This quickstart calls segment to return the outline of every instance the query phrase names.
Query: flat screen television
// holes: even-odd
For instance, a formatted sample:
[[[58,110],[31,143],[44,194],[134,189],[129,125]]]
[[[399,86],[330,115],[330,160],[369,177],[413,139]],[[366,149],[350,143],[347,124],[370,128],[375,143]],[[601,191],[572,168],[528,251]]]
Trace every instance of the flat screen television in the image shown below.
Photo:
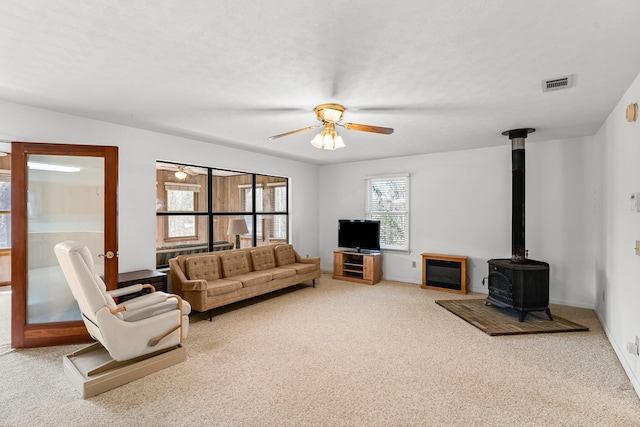
[[[375,252],[380,251],[380,221],[370,220],[354,220],[340,219],[338,231],[338,246],[342,248],[355,250],[359,252]]]

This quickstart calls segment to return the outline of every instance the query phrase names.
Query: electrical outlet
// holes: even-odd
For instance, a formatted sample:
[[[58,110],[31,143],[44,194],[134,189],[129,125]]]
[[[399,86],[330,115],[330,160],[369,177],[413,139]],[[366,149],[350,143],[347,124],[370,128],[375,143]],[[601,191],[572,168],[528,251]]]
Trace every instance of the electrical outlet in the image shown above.
[[[412,268],[416,268],[416,261],[412,261]]]

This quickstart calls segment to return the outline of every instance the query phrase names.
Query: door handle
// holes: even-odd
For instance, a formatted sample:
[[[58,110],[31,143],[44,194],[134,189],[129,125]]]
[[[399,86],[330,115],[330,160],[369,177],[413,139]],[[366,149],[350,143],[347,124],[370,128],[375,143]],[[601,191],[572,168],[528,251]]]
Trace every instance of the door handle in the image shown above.
[[[108,259],[110,259],[114,258],[115,255],[113,251],[107,251],[106,254],[100,254],[97,256],[102,257]]]

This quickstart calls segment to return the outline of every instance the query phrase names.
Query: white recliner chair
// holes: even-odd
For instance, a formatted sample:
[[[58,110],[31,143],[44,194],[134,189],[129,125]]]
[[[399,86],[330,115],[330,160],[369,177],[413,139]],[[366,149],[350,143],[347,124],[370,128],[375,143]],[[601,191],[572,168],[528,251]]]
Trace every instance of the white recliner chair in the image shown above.
[[[78,303],[82,315],[82,319],[90,335],[99,342],[70,356],[86,357],[99,346],[104,347],[111,360],[104,360],[104,356],[96,356],[97,365],[76,374],[83,377],[81,382],[88,383],[98,375],[104,375],[115,369],[126,369],[128,365],[134,377],[112,372],[113,376],[121,378],[120,385],[172,364],[158,363],[158,358],[146,366],[156,366],[157,369],[141,369],[139,363],[179,348],[188,334],[190,305],[178,296],[161,292],[156,292],[152,285],[138,284],[123,288],[107,291],[105,284],[99,275],[94,271],[94,263],[91,253],[85,245],[72,241],[65,241],[55,245],[54,251],[73,295]],[[151,288],[152,292],[117,304],[113,298],[138,292],[145,288]],[[83,384],[83,398],[98,393],[88,392]],[[87,365],[86,360],[68,368],[76,368]],[[183,348],[179,359],[184,360],[186,356]],[[131,369],[130,364],[139,364]],[[104,379],[96,382],[106,383]],[[73,359],[69,358],[69,362],[73,364]],[[102,389],[97,392],[107,391]]]

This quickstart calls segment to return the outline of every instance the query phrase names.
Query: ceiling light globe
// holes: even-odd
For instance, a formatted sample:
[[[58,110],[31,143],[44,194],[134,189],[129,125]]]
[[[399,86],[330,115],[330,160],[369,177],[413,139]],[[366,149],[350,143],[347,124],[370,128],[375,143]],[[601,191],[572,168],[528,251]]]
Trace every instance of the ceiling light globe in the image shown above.
[[[342,116],[342,112],[341,111],[329,108],[325,108],[323,112],[323,116],[326,121],[330,122],[334,122],[334,123],[340,120]]]
[[[332,136],[329,132],[323,137],[322,144],[322,148],[324,149],[331,150],[335,149],[334,146],[334,141]]]
[[[311,142],[311,146],[312,145],[316,148],[321,149],[323,148],[322,143],[322,137],[321,133],[320,133],[316,135]]]
[[[175,177],[181,180],[186,178],[187,176],[187,174],[183,171],[176,171],[175,173]]]

